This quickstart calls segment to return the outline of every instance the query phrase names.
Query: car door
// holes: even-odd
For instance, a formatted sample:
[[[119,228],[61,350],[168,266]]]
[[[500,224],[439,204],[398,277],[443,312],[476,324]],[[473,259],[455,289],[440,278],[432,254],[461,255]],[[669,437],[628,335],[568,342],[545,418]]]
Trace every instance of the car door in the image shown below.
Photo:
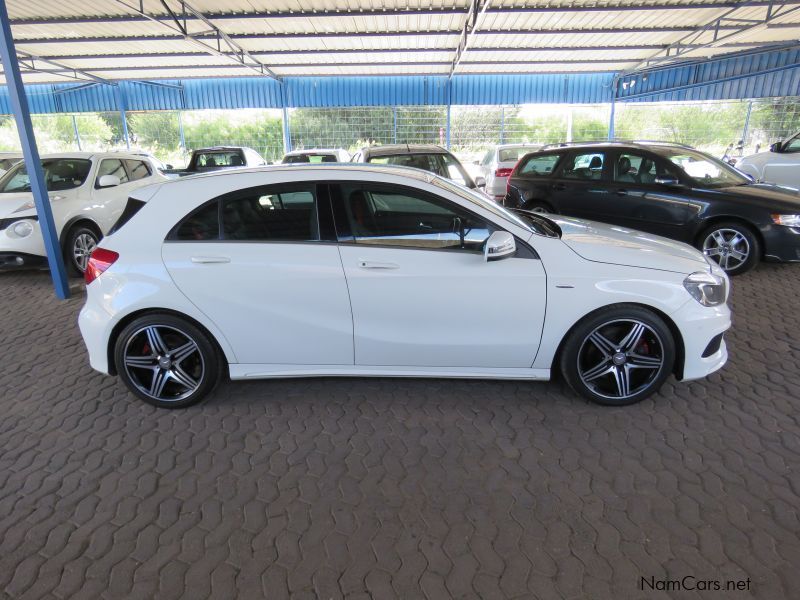
[[[440,196],[404,186],[372,183],[337,185],[332,196],[342,258],[353,310],[356,365],[430,367],[529,368],[535,356],[542,331],[546,292],[546,277],[539,258],[520,240],[516,257],[486,263],[482,254],[483,243],[497,226]]]
[[[800,188],[800,132],[798,134],[782,145],[780,153],[771,153],[769,159],[764,166],[764,171],[763,180],[769,182],[796,188]]]
[[[91,201],[85,212],[90,215],[99,226],[105,234],[118,219],[124,209],[131,191],[139,186],[133,183],[122,159],[118,158],[106,158],[101,160],[96,171],[90,190]],[[103,187],[100,184],[100,178],[105,175],[112,175],[118,177],[121,183],[117,186]]]
[[[678,185],[657,183],[658,179],[680,180],[680,174],[663,159],[645,152],[621,149],[609,154],[613,174],[608,201],[602,207],[598,207],[598,213],[609,222],[678,239],[687,238],[688,230],[685,226],[694,216],[685,193],[687,189]]]
[[[349,298],[340,256],[334,239],[325,185],[299,183],[244,189],[210,201],[189,215],[173,229],[163,246],[162,257],[171,277],[179,289],[224,332],[240,362],[246,364],[353,365],[353,326]],[[323,220],[318,212],[320,195],[324,200]]]
[[[608,182],[609,178],[606,150],[599,149],[579,149],[569,152],[560,162],[554,175],[549,181],[549,202],[558,213],[571,216],[603,221],[598,210],[607,200],[609,196]]]

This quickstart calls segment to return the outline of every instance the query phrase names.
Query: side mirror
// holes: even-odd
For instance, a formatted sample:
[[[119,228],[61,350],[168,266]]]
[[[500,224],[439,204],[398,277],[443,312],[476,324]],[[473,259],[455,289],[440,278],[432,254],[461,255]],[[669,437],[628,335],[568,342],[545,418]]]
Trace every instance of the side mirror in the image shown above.
[[[482,176],[476,176],[475,178],[475,182],[476,188],[485,188],[486,186],[486,181],[484,177]]]
[[[120,178],[114,175],[104,175],[99,178],[98,183],[98,188],[105,188],[119,186],[121,182]]]
[[[165,164],[165,168],[168,169],[174,169],[174,167],[173,165],[168,163],[169,164]]]
[[[676,187],[681,185],[678,179],[671,177],[656,177],[654,181],[657,184],[663,185],[665,186]]]
[[[492,233],[485,243],[484,248],[484,260],[488,262],[499,260],[513,256],[516,251],[516,246],[514,238],[512,234],[508,232],[499,230]]]
[[[475,165],[480,165],[480,161],[478,160],[474,160],[473,163]]]
[[[781,152],[781,142],[773,142],[775,143],[771,144],[769,148],[770,152],[779,153]]]

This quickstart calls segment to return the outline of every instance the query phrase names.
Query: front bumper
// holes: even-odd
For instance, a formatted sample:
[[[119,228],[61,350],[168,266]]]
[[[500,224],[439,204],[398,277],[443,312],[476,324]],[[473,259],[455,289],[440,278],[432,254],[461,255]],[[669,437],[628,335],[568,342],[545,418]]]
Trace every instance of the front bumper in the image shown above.
[[[29,220],[33,228],[32,234],[22,238],[14,235],[11,226],[0,230],[0,270],[22,269],[29,268],[39,268],[47,265],[46,256],[43,240],[38,220]]]
[[[728,355],[726,344],[723,338],[715,352],[707,352],[714,338],[727,331],[731,326],[731,314],[727,305],[715,307],[704,307],[694,300],[690,300],[672,316],[681,333],[684,349],[684,360],[679,379],[690,380],[702,378],[722,368],[727,361]]]
[[[778,262],[800,262],[800,228],[780,225],[769,225],[761,230],[764,241],[764,256],[765,260]]]
[[[45,256],[16,252],[6,252],[0,251],[0,271],[6,271],[22,269],[31,269],[46,268],[48,264]]]

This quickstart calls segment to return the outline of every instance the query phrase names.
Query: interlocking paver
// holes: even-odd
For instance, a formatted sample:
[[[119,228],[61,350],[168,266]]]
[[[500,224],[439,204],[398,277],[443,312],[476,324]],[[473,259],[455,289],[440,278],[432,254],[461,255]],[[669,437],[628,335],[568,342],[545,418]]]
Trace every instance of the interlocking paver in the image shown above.
[[[794,598],[800,588],[800,410],[800,267],[766,265],[733,281],[734,330],[728,335],[730,362],[722,372],[688,385],[669,380],[660,394],[636,406],[611,410],[586,404],[558,381],[551,383],[367,379],[288,380],[223,384],[205,404],[182,411],[158,411],[133,398],[116,380],[91,371],[74,321],[83,299],[56,302],[47,273],[0,273],[0,598],[460,598],[658,598],[660,594],[640,590],[638,578],[752,579],[751,591],[717,595],[686,591],[680,598]]]

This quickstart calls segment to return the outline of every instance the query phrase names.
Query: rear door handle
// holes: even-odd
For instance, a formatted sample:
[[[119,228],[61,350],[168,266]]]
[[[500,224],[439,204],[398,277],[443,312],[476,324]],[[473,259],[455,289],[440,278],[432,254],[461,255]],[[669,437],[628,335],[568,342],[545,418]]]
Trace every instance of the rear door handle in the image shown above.
[[[359,260],[359,267],[366,269],[384,269],[386,270],[399,268],[399,265],[395,263],[383,262],[378,262],[363,260]]]
[[[229,257],[217,256],[195,256],[191,258],[191,262],[197,264],[207,264],[226,263],[230,263],[231,259]]]

